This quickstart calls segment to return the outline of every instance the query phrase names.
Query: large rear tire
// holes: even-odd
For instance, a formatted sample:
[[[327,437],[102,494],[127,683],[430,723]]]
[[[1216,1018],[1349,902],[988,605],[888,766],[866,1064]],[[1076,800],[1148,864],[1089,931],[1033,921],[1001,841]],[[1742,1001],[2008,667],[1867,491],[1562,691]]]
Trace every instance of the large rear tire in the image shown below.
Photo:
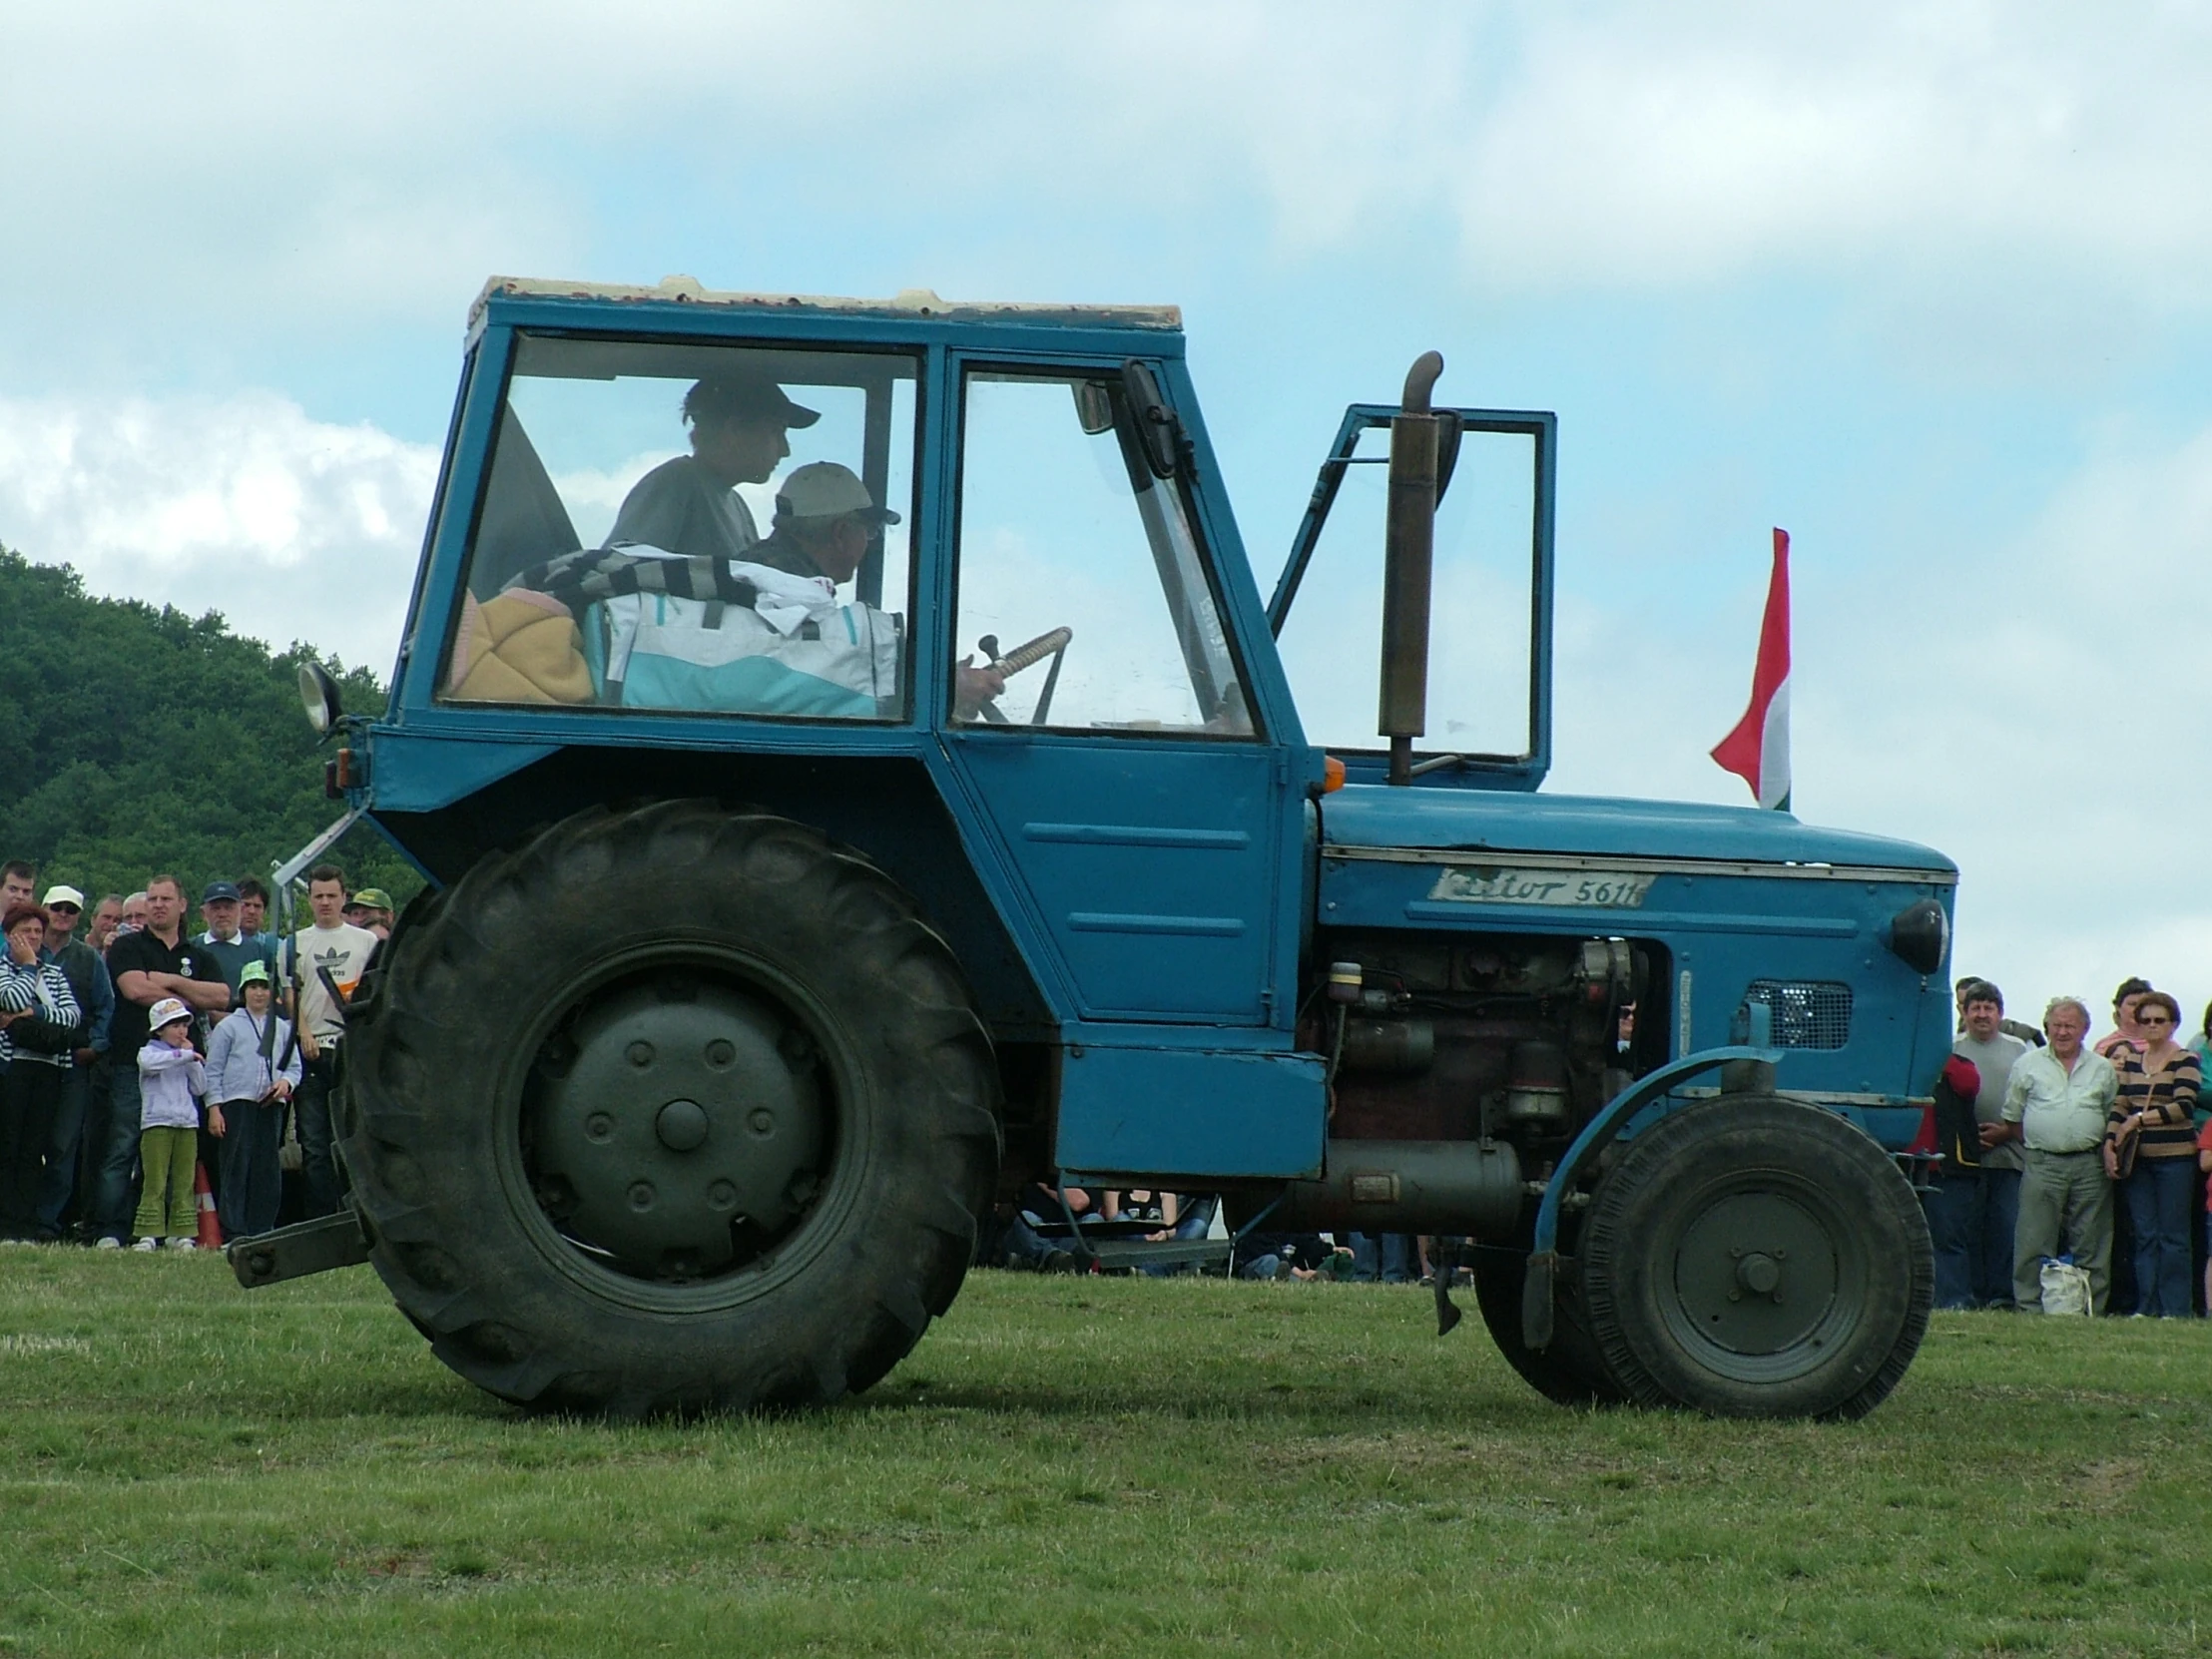
[[[447,1366],[496,1395],[532,1406],[640,1413],[823,1403],[872,1384],[903,1357],[957,1293],[994,1186],[1000,1143],[990,1046],[949,951],[885,875],[799,824],[685,801],[578,816],[479,865],[401,926],[350,1021],[339,1110],[342,1150],[377,1272]]]
[[[1610,1370],[1635,1401],[1728,1416],[1855,1418],[1881,1403],[1908,1369],[1927,1328],[1933,1296],[1933,1254],[1925,1220],[1913,1190],[1880,1145],[1833,1112],[1773,1097],[1726,1097],[1665,1119],[1633,1141],[1593,1196],[1581,1238],[1582,1279],[1590,1323]]]

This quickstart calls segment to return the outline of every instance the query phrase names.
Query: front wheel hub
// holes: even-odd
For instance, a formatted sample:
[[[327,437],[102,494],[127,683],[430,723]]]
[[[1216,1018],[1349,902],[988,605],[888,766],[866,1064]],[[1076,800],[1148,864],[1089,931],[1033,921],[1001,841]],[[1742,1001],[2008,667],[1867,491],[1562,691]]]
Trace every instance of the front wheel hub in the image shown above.
[[[1669,1313],[1685,1339],[1735,1356],[1770,1359],[1798,1349],[1817,1350],[1848,1289],[1836,1247],[1822,1218],[1786,1193],[1740,1189],[1714,1198],[1681,1234],[1674,1259]]]
[[[796,1230],[821,1182],[830,1150],[833,1112],[814,1043],[781,1005],[750,990],[685,974],[619,985],[585,1004],[546,1039],[533,1066],[523,1117],[525,1163],[540,1207],[565,1237],[607,1265],[634,1277],[666,1281],[707,1279],[754,1261]]]

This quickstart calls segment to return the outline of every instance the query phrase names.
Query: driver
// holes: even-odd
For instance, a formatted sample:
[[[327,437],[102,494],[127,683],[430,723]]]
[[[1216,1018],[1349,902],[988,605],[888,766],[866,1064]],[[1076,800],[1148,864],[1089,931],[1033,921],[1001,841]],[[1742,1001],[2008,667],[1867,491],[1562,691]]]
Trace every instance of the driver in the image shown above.
[[[853,579],[879,525],[899,523],[900,514],[874,504],[861,480],[847,468],[835,462],[814,462],[795,469],[778,490],[772,535],[750,548],[745,558],[797,576],[823,578],[836,588]],[[954,718],[972,720],[984,704],[1004,693],[1005,675],[992,667],[974,667],[964,663],[955,669]]]
[[[733,486],[765,483],[790,452],[787,430],[815,425],[821,414],[794,402],[775,381],[764,374],[740,370],[702,378],[689,389],[682,402],[683,417],[691,429],[692,454],[671,459],[646,474],[628,493],[606,542],[608,546],[641,545],[691,557],[737,559],[761,539],[750,509]]]

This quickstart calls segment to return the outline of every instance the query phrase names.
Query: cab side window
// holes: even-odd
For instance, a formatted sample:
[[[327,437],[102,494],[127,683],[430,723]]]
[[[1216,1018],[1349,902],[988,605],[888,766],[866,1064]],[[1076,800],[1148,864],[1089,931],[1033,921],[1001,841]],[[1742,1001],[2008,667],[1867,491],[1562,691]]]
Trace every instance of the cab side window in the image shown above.
[[[440,701],[830,720],[899,721],[909,705],[904,617],[909,607],[917,363],[910,354],[527,336],[519,338],[468,556],[463,599],[438,681]]]
[[[1107,369],[1061,373],[979,369],[968,372],[962,388],[954,659],[975,668],[996,663],[1006,670],[1005,692],[973,713],[982,722],[1081,730],[1151,731],[1196,737],[1248,740],[1255,736],[1238,668],[1180,488],[1154,476],[1142,457],[1120,379]],[[971,700],[954,690],[955,719],[968,720]]]

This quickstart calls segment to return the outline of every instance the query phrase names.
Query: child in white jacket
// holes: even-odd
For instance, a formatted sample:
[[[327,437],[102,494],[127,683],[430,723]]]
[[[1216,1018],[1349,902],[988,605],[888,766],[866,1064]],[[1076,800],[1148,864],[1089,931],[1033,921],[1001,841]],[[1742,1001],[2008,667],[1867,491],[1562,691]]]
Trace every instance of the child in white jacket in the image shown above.
[[[136,1220],[137,1251],[154,1251],[164,1235],[173,1250],[196,1249],[197,1205],[194,1189],[199,1121],[196,1097],[206,1091],[204,1062],[191,1045],[191,1009],[179,998],[164,998],[150,1009],[151,1036],[138,1056],[142,1093],[141,1155],[145,1187]],[[219,1107],[210,1109],[211,1132],[224,1133]]]

